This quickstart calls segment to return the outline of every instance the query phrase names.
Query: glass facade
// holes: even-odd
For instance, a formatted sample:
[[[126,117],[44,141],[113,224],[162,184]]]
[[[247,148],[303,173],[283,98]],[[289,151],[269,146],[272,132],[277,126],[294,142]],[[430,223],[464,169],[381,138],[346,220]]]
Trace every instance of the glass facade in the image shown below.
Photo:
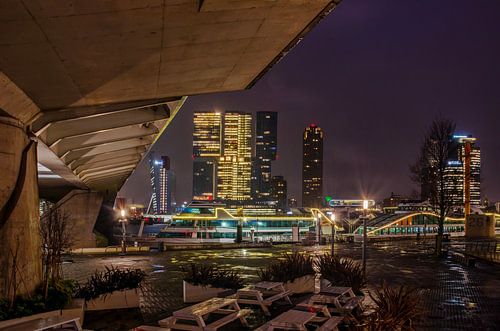
[[[223,154],[219,159],[217,173],[217,198],[223,200],[231,200],[236,201],[249,200],[251,197],[251,181],[252,147],[252,115],[249,113],[235,112],[227,112],[224,116],[224,125]]]
[[[222,142],[223,114],[216,112],[195,112],[193,120],[194,127],[193,136],[193,200],[207,200],[211,201],[215,198],[217,185],[216,172],[218,159],[222,154]]]
[[[323,198],[323,131],[314,124],[312,124],[305,129],[303,139],[303,155],[302,178],[302,206],[319,208],[322,206]]]

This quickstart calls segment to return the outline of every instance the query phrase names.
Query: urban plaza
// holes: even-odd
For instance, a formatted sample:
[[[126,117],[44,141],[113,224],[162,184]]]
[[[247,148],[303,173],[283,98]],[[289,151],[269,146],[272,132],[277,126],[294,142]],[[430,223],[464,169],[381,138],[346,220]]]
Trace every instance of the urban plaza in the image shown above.
[[[141,331],[191,330],[196,331],[293,330],[326,331],[500,330],[500,100],[500,1],[488,0],[385,0],[0,0],[0,273],[0,331],[126,330]]]

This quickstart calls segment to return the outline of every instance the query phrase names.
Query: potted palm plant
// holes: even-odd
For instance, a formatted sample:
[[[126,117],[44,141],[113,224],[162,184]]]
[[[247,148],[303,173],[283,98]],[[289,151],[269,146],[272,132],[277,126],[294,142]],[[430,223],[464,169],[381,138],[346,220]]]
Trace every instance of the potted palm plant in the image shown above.
[[[312,257],[304,254],[294,253],[290,254],[286,254],[281,258],[277,260],[258,272],[259,276],[262,281],[268,281],[283,282],[286,289],[298,294],[314,292],[315,282],[315,274]]]
[[[112,267],[110,268],[106,267],[106,270],[101,272],[95,272],[87,281],[84,285],[78,285],[76,293],[76,297],[85,299],[86,305],[86,310],[120,309],[127,308],[135,308],[139,307],[139,295],[138,290],[141,286],[141,284],[145,277],[145,273],[139,269],[120,269]]]
[[[237,271],[219,269],[213,265],[202,265],[192,264],[187,268],[183,268],[185,275],[183,281],[183,299],[185,303],[189,303],[200,302],[217,296],[223,293],[231,292],[243,287],[243,280]]]
[[[348,258],[342,258],[337,255],[324,254],[315,261],[316,269],[321,273],[321,286],[330,285],[351,287],[354,293],[358,295],[364,295],[361,290],[365,285],[365,281],[363,275],[362,268],[360,264],[353,260]]]
[[[421,291],[417,289],[408,286],[402,285],[396,288],[389,287],[384,281],[382,288],[377,288],[368,294],[374,302],[373,313],[368,316],[365,325],[367,329],[376,331],[381,330],[414,330],[413,322],[421,318],[424,311],[422,307],[422,298]]]

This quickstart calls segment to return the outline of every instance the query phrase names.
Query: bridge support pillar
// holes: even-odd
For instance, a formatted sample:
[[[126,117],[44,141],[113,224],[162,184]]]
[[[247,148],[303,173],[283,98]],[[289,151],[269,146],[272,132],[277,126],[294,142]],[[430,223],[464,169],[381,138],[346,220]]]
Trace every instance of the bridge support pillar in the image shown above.
[[[86,190],[72,190],[56,204],[56,208],[67,218],[71,228],[71,236],[73,248],[89,248],[96,247],[96,239],[93,232],[96,221],[100,211],[103,200],[103,196],[99,192],[95,192]]]
[[[0,261],[0,297],[10,297],[15,294],[20,295],[32,292],[42,279],[41,255],[41,247],[39,229],[39,202],[37,172],[36,142],[32,141],[28,136],[24,125],[0,109]]]

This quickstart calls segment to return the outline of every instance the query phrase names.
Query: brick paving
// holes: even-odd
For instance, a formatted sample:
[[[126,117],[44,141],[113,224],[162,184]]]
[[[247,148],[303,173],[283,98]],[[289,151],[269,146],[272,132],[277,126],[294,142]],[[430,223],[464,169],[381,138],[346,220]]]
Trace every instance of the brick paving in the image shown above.
[[[424,244],[411,241],[396,241],[370,244],[368,258],[368,291],[381,284],[385,280],[391,285],[408,284],[422,289],[425,296],[426,316],[415,324],[417,330],[500,330],[500,266],[480,263],[474,268],[466,267],[447,259],[437,259],[428,253],[430,243]],[[249,283],[256,281],[258,269],[283,253],[296,249],[314,252],[321,251],[329,251],[329,247],[293,247],[285,245],[267,249],[248,249],[214,250],[156,253],[121,257],[117,256],[74,256],[74,263],[64,264],[65,277],[83,281],[95,270],[102,270],[105,266],[130,267],[144,269],[148,274],[141,297],[141,309],[135,312],[116,312],[112,314],[86,314],[85,327],[100,330],[122,330],[146,323],[155,325],[157,320],[169,316],[173,311],[185,306],[182,302],[182,266],[193,262],[212,263],[223,268],[229,268],[240,271]],[[338,254],[360,260],[361,250],[359,244],[338,244],[335,249]],[[250,317],[250,324],[256,326],[264,322],[262,315],[258,311]],[[286,307],[278,307],[277,313]]]

